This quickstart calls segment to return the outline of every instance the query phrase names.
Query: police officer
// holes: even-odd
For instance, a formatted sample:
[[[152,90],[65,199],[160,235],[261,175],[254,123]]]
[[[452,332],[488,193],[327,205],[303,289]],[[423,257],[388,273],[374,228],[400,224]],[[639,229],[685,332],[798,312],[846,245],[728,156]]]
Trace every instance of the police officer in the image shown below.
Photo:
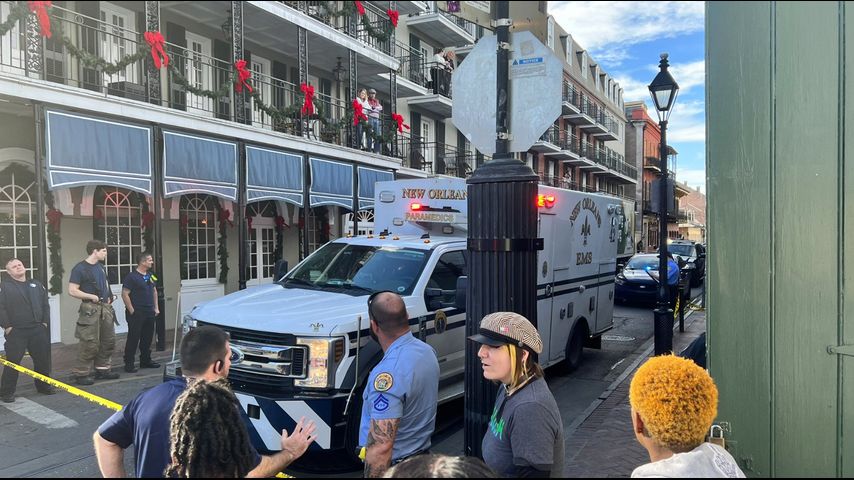
[[[8,361],[19,364],[24,356],[25,351],[29,351],[36,371],[46,376],[50,376],[50,339],[48,327],[50,317],[47,290],[38,280],[27,279],[25,266],[19,259],[13,258],[6,262],[5,267],[8,275],[0,284],[0,325],[3,329],[6,338],[5,349]],[[12,403],[15,399],[14,395],[18,378],[18,371],[5,366],[0,383],[0,396],[4,403]],[[49,395],[56,393],[54,388],[46,383],[36,380],[35,385],[39,392]]]
[[[79,315],[74,336],[79,339],[78,361],[72,372],[78,385],[92,385],[95,379],[119,379],[119,374],[111,372],[111,357],[115,347],[115,327],[117,323],[112,303],[114,297],[107,282],[106,270],[102,264],[107,259],[107,244],[98,240],[91,240],[86,245],[87,258],[74,266],[70,274],[69,295],[82,301],[78,311]],[[93,378],[89,369],[94,360],[95,374]]]
[[[359,440],[365,451],[365,477],[381,477],[389,467],[409,457],[428,452],[434,430],[438,395],[439,369],[437,357],[432,347],[414,337],[411,333],[405,304],[400,296],[392,292],[385,291],[372,294],[368,301],[371,337],[380,344],[384,353],[383,359],[370,373],[369,380],[364,391]]]

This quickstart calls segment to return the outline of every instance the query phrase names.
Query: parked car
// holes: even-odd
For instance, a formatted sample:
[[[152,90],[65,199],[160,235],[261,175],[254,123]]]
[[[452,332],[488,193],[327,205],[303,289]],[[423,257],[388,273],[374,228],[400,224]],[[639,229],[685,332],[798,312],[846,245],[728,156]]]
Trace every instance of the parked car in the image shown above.
[[[657,300],[658,286],[658,276],[659,258],[657,253],[637,254],[631,257],[622,270],[616,275],[615,284],[615,297],[617,301],[632,303],[653,303]],[[674,305],[678,290],[677,286],[682,285],[683,298],[687,298],[689,294],[687,270],[682,270],[678,275],[674,272],[668,272],[670,304]]]
[[[693,287],[699,286],[705,276],[705,249],[702,245],[686,240],[673,240],[668,243],[668,250],[679,263],[681,259],[681,269],[686,271],[689,278],[690,286]]]

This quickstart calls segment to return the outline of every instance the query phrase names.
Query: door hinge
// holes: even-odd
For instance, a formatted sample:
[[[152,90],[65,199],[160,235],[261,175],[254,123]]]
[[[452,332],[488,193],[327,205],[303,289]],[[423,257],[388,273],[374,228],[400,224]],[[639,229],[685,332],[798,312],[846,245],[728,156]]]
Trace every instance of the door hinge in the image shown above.
[[[827,349],[828,354],[834,354],[846,356],[850,356],[854,357],[854,345],[840,345],[838,346],[828,346]]]

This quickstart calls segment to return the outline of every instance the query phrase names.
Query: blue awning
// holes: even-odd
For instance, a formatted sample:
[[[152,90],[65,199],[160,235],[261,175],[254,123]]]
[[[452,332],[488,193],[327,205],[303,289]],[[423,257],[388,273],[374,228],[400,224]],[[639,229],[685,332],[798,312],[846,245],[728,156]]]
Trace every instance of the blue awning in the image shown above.
[[[323,205],[338,205],[353,210],[353,165],[315,158],[310,158],[311,174],[310,205],[312,207]]]
[[[164,131],[164,198],[191,193],[206,193],[237,202],[237,182],[238,178],[237,167],[237,147],[235,143],[180,133]]]
[[[394,180],[394,176],[392,171],[384,170],[380,170],[358,166],[359,204],[359,210],[374,207],[375,183],[377,182]]]
[[[298,206],[303,207],[303,188],[304,180],[302,156],[295,154],[255,147],[246,146],[247,162],[247,201],[274,200],[289,202]]]
[[[45,120],[47,168],[49,189],[66,188],[85,185],[108,185],[126,188],[152,195],[152,169],[151,128],[144,127],[48,109]]]

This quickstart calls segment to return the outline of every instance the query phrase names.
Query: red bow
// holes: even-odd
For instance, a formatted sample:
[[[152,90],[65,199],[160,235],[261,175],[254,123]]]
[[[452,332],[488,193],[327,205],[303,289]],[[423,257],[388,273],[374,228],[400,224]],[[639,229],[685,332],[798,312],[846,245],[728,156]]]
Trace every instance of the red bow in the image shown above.
[[[394,112],[391,116],[393,120],[397,123],[397,128],[398,132],[402,133],[404,127],[408,130],[411,129],[409,125],[403,123],[404,119],[402,115],[395,113]]]
[[[160,70],[161,66],[168,66],[169,62],[169,58],[164,49],[165,40],[162,34],[158,31],[149,31],[144,33],[144,38],[151,48],[151,54],[155,67]]]
[[[155,220],[155,216],[154,213],[149,211],[150,212],[145,212],[142,216],[142,227],[146,229],[146,230],[150,228],[153,224]]]
[[[245,219],[247,220],[248,229],[250,229],[251,231],[253,224],[253,217],[249,216]]]
[[[95,207],[93,214],[93,219],[97,221],[101,221],[104,217],[103,213],[100,209],[96,208]]]
[[[353,125],[357,125],[361,119],[362,120],[367,121],[368,119],[366,115],[364,114],[362,105],[358,100],[354,100],[353,103],[354,112]]]
[[[304,115],[313,115],[315,112],[313,101],[314,100],[315,90],[313,86],[303,83],[300,87],[302,92],[304,93],[304,103],[301,112]]]
[[[50,18],[46,9],[52,7],[52,1],[31,1],[28,2],[30,11],[37,14],[42,35],[48,38],[51,38],[51,31]]]
[[[399,12],[396,10],[388,9],[387,12],[392,24],[395,28],[398,26],[399,16]]]
[[[179,218],[180,230],[184,232],[186,232],[189,223],[189,219],[187,215],[182,214]]]
[[[276,225],[277,229],[280,229],[285,227],[290,228],[290,227],[282,216],[277,216],[275,220]]]
[[[230,219],[231,213],[229,209],[224,209],[219,212],[218,219],[220,223],[220,227],[223,229],[226,223],[231,227],[233,227],[233,223]]]
[[[62,212],[56,209],[50,209],[46,214],[47,219],[49,224],[54,232],[59,232],[60,228],[60,221],[63,216]]]
[[[238,93],[242,93],[244,85],[251,94],[254,91],[248,81],[251,77],[251,73],[246,68],[246,61],[242,59],[235,62],[235,66],[237,70],[238,76],[238,81],[235,85],[235,91]]]
[[[359,15],[365,15],[365,9],[361,2],[362,1],[354,1],[356,7],[358,11]]]

